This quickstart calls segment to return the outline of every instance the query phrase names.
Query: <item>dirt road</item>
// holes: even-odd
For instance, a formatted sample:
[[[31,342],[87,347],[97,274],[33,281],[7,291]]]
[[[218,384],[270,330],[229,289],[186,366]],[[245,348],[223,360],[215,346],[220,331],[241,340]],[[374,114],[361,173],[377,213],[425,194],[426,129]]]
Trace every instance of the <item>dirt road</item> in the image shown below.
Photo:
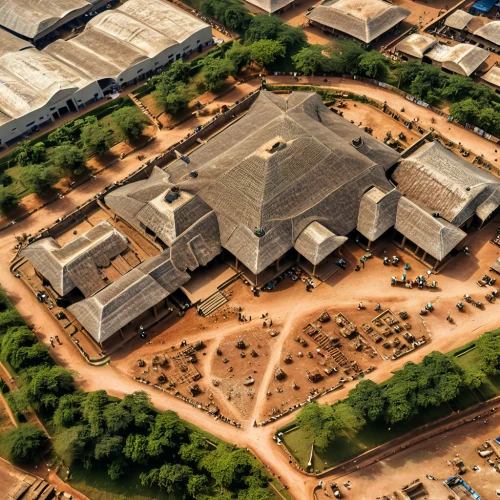
[[[431,320],[432,342],[409,357],[385,365],[371,374],[374,381],[385,380],[396,369],[410,359],[417,361],[433,349],[445,351],[464,343],[490,328],[497,326],[497,315],[490,312],[472,311],[463,316],[461,323],[450,328],[445,319],[445,310],[453,306],[455,300],[474,285],[474,274],[494,260],[497,249],[487,243],[491,230],[487,228],[483,232],[476,234],[470,244],[471,257],[460,256],[438,277],[446,292],[433,297],[429,292],[404,296],[380,281],[382,266],[374,262],[369,264],[361,276],[363,288],[355,277],[358,273],[347,274],[321,286],[311,294],[291,287],[263,297],[253,304],[249,314],[257,316],[264,309],[284,323],[283,333],[290,332],[295,324],[303,326],[302,316],[334,304],[336,308],[349,310],[362,292],[367,298],[367,304],[378,302],[400,305],[409,303],[414,308],[428,300],[439,300],[441,313]],[[265,427],[252,427],[250,418],[242,430],[214,420],[205,414],[175,398],[134,382],[113,364],[102,367],[92,367],[85,362],[70,341],[66,340],[61,345],[51,351],[58,363],[75,371],[78,386],[87,391],[103,389],[114,395],[119,396],[141,389],[149,393],[156,407],[176,411],[183,418],[223,439],[248,448],[284,480],[294,498],[307,500],[318,480],[304,475],[289,465],[288,459],[271,438],[277,428],[293,419],[294,415]],[[64,198],[37,212],[21,223],[0,233],[0,282],[22,315],[37,328],[37,337],[46,344],[50,336],[61,335],[58,324],[22,283],[9,273],[9,262],[13,255],[14,235],[22,232],[33,233],[74,209],[115,180],[120,180],[139,166],[136,158],[130,157],[120,163],[118,167],[107,170],[95,179],[77,188]],[[404,103],[408,118],[418,117],[426,125],[434,114],[386,90],[354,81],[341,82],[337,79],[331,79],[333,86],[365,95],[378,100],[387,100],[395,109]],[[435,128],[445,134],[449,127],[456,135],[452,138],[475,150],[479,147],[491,162],[496,156],[494,144],[438,118]],[[176,141],[193,127],[188,121],[185,126],[163,133],[166,139],[154,142],[146,153],[150,157],[154,157]],[[229,324],[226,328],[204,332],[208,337],[236,331]],[[324,401],[330,402],[345,396],[350,386],[329,395]],[[269,77],[268,83],[296,83],[293,79]],[[263,383],[257,404],[251,418],[259,414],[259,406],[265,387]],[[269,362],[264,379],[269,380],[275,363]],[[412,268],[417,272],[425,272],[425,267],[412,261]],[[322,79],[302,79],[302,83],[322,84]],[[245,87],[246,92],[257,87],[259,82],[255,81]],[[271,359],[277,359],[274,352]]]

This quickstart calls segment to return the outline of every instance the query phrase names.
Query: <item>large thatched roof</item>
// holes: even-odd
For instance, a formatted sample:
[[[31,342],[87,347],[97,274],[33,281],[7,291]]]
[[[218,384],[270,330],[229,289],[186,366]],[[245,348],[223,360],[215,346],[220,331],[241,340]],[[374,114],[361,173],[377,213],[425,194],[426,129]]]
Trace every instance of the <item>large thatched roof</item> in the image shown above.
[[[398,185],[398,189],[410,199],[422,204],[432,210],[451,223],[459,226],[477,212],[478,208],[489,199],[489,207],[483,206],[484,213],[477,213],[482,217],[490,209],[492,204],[496,204],[493,210],[499,205],[498,195],[490,198],[493,193],[497,191],[500,186],[500,180],[492,175],[472,165],[443,146],[438,142],[433,142],[425,145],[408,158],[403,159],[393,174],[393,179]]]
[[[258,274],[295,245],[298,237],[307,226],[316,221],[336,235],[345,235],[356,228],[360,200],[364,192],[374,185],[386,190],[391,189],[384,172],[399,159],[398,154],[325,107],[318,94],[294,93],[286,100],[267,92],[262,92],[248,113],[241,119],[191,154],[189,164],[182,160],[174,161],[165,174],[155,171],[150,179],[120,188],[106,197],[105,201],[116,213],[137,226],[138,214],[142,214],[142,224],[171,230],[171,214],[189,222],[211,209],[216,213],[222,246],[231,252],[253,273]],[[172,189],[176,185],[178,198],[169,203],[166,199]],[[167,245],[169,238],[162,236]],[[150,209],[154,203],[154,214]]]
[[[347,34],[366,43],[369,43],[392,28],[410,15],[410,11],[404,8],[379,0],[326,0],[305,15],[310,19],[323,25]]]
[[[440,261],[441,261],[468,235],[463,231],[443,218],[434,216],[429,209],[411,201],[405,197],[401,197],[398,203],[395,228],[398,231],[421,248],[428,254]]]
[[[396,212],[399,199],[402,195],[400,191],[394,189],[388,192],[385,192],[374,186],[362,196],[358,218],[357,230],[370,241],[374,241],[387,231],[390,227],[394,226],[396,219]]]
[[[99,342],[103,342],[142,313],[158,304],[172,292],[188,281],[190,277],[187,273],[180,271],[173,266],[170,257],[170,250],[147,260],[92,297],[76,303],[69,307],[69,310],[92,336]]]
[[[414,33],[406,37],[395,46],[396,50],[402,53],[418,59],[422,59],[427,51],[439,42],[437,39],[431,35],[418,33]]]
[[[481,64],[490,56],[489,52],[481,48],[465,43],[460,43],[454,46],[450,46],[438,43],[430,51],[426,53],[427,57],[436,62],[440,63],[443,68],[455,73],[465,76],[469,76],[481,66]]]
[[[62,247],[52,238],[45,238],[34,242],[22,250],[21,254],[27,258],[39,273],[49,281],[52,287],[60,296],[64,296],[76,287],[87,297],[92,295],[106,286],[98,269],[109,266],[111,259],[128,249],[127,238],[109,223],[105,221],[99,224],[86,233],[73,240]]]

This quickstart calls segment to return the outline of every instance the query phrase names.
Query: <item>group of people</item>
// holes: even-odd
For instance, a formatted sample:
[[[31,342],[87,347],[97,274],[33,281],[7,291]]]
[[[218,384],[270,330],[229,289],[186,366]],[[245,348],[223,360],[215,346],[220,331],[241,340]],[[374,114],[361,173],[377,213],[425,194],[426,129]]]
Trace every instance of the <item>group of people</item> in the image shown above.
[[[51,347],[55,348],[55,345],[53,337],[50,337],[50,341]],[[59,345],[62,345],[62,343],[59,338],[57,334],[55,337],[55,339]]]

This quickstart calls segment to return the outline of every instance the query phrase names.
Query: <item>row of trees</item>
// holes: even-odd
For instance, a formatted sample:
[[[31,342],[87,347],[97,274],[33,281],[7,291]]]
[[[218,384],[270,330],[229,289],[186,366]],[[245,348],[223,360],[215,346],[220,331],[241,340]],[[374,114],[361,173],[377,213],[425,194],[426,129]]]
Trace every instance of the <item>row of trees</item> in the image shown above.
[[[347,399],[331,406],[314,403],[303,408],[297,417],[296,422],[308,438],[313,441],[318,450],[323,450],[343,432],[359,432],[367,422],[393,425],[403,422],[416,416],[430,406],[438,406],[455,400],[464,389],[478,389],[488,376],[500,374],[500,329],[482,335],[476,343],[478,352],[479,362],[477,369],[463,370],[451,357],[435,351],[428,355],[418,364],[411,362],[406,363],[403,369],[398,371],[385,383],[377,384],[370,380],[363,380],[349,392]]]
[[[45,193],[63,177],[73,178],[85,173],[87,169],[86,163],[89,156],[101,155],[111,147],[115,140],[115,133],[109,126],[105,125],[94,116],[89,116],[62,125],[48,135],[47,143],[51,146],[49,150],[43,142],[33,143],[26,141],[22,142],[14,151],[14,155],[17,162],[22,168],[18,179],[24,187],[40,195]],[[122,139],[129,141],[137,140],[142,134],[149,122],[141,112],[134,107],[125,106],[118,109],[111,114],[111,118]],[[18,205],[20,200],[13,189],[8,187],[13,183],[11,177],[4,173],[2,177],[3,188],[0,188],[0,209],[1,213],[7,213]]]
[[[104,391],[86,393],[75,389],[72,373],[55,364],[48,348],[40,343],[0,289],[0,357],[19,374],[19,391],[10,392],[6,396],[11,407],[19,417],[30,407],[40,410],[53,424],[54,431],[53,440],[55,452],[62,458],[67,466],[81,464],[87,469],[106,469],[111,480],[117,480],[139,468],[142,472],[137,479],[142,485],[157,488],[178,498],[214,498],[248,500],[270,500],[274,497],[269,488],[263,468],[249,452],[216,440],[197,429],[186,425],[173,411],[157,412],[145,391],[127,395],[121,400],[111,397]],[[10,459],[16,463],[35,462],[48,439],[40,429],[30,424],[21,424],[18,428],[0,436],[3,449],[7,449]]]

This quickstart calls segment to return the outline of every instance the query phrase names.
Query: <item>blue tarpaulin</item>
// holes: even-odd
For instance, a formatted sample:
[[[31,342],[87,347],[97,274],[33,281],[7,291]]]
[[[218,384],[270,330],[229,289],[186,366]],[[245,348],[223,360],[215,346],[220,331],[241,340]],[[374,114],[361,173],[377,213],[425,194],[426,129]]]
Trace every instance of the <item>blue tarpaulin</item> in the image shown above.
[[[497,0],[478,0],[478,1],[474,3],[471,13],[476,13],[474,12],[483,13],[488,13],[492,8],[495,4]]]

